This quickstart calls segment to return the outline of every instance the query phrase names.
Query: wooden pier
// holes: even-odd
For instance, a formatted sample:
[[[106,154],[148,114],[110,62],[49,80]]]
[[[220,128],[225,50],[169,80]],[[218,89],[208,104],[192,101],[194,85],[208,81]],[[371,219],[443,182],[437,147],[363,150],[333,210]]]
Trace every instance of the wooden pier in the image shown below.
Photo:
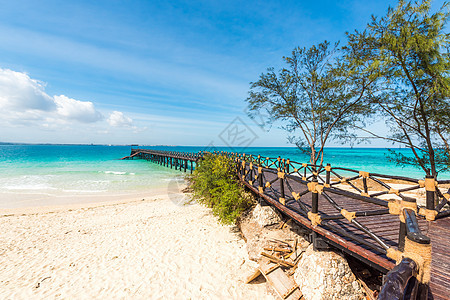
[[[450,180],[437,181],[432,178],[417,179],[390,175],[377,174],[356,170],[331,166],[322,166],[296,162],[288,159],[264,157],[233,153],[215,152],[216,155],[226,155],[234,161],[239,178],[259,199],[272,206],[304,227],[310,230],[311,241],[318,250],[333,246],[388,275],[379,299],[403,299],[404,293],[408,299],[450,299],[450,255],[447,249],[450,239],[450,226],[449,191],[443,191],[442,186],[450,184]],[[150,160],[156,163],[185,172],[194,170],[197,163],[205,153],[187,153],[160,151],[141,149],[132,149],[130,156]],[[420,203],[410,193],[422,190],[425,196],[424,203]],[[395,181],[409,184],[406,188],[395,189],[390,182]]]

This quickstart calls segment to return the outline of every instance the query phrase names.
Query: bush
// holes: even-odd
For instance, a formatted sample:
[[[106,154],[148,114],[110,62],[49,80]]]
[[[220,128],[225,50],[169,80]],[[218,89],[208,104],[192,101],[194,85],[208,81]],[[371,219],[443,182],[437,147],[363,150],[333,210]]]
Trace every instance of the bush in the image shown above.
[[[234,164],[231,159],[223,155],[206,154],[198,164],[196,169],[189,178],[195,199],[199,202],[207,206],[212,208],[213,213],[217,216],[222,223],[228,224],[232,224],[236,223],[238,217],[247,209],[252,205],[252,198],[250,194],[245,192],[244,186],[240,183],[234,168]]]

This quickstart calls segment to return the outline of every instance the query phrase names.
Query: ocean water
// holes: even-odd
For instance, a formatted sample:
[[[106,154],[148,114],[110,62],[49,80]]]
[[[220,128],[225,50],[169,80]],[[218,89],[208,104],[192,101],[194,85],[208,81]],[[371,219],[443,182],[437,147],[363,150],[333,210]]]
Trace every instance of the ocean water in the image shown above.
[[[8,208],[32,206],[55,205],[82,202],[89,202],[114,200],[118,197],[133,197],[139,195],[143,195],[156,188],[163,190],[174,180],[182,180],[180,172],[143,160],[121,160],[119,159],[130,154],[130,146],[62,145],[0,145],[0,208]]]
[[[143,160],[121,160],[119,159],[130,154],[130,146],[62,145],[0,145],[0,208],[8,208],[73,203],[99,200],[106,201],[120,197],[129,197],[146,194],[155,189],[170,189],[171,184],[182,181],[183,173]],[[328,148],[325,152],[325,163],[348,168],[382,174],[399,175],[416,178],[423,178],[424,174],[420,169],[409,166],[402,168],[389,161],[386,156],[388,150],[377,148]],[[242,148],[232,149],[218,146],[215,150],[240,152],[271,157],[279,156],[300,162],[308,162],[308,157],[300,152],[294,147],[274,147]],[[159,146],[152,149],[176,151],[196,152],[212,148],[198,147],[179,147]],[[450,179],[450,174],[440,174],[440,179]],[[408,149],[400,149],[403,153],[408,154]]]

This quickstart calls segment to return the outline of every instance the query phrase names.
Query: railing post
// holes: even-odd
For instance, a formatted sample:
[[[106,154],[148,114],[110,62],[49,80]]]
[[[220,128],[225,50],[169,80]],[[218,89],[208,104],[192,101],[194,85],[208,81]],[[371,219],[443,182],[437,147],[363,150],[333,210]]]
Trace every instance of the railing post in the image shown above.
[[[193,163],[191,159],[190,164],[190,172],[192,175],[193,171]]]
[[[249,181],[250,185],[253,185],[253,157],[254,156],[250,155],[249,170]]]
[[[436,189],[435,184],[435,180],[433,176],[431,175],[426,175],[425,181],[426,197],[426,208],[432,210],[436,209],[435,208],[435,191]]]
[[[398,250],[403,252],[404,250],[405,243],[405,239],[407,232],[406,226],[405,222],[400,221],[399,231],[398,244]]]
[[[285,199],[285,190],[284,185],[285,167],[284,162],[285,164],[285,160],[283,158],[280,162],[280,156],[279,158],[278,177],[279,177],[280,185],[280,195],[279,202],[284,205],[285,205],[286,200]]]
[[[365,195],[368,195],[368,191],[367,178],[365,175],[363,178],[363,187]]]
[[[409,258],[403,258],[401,262],[397,265],[390,271],[387,273],[385,282],[383,285],[378,298],[379,300],[404,299],[404,292],[408,284],[409,280],[413,277],[416,272],[417,268],[417,264],[413,260]]]
[[[245,169],[245,161],[243,156],[240,162],[239,161],[240,165],[240,176],[242,180],[244,179]]]
[[[187,159],[185,159],[184,162],[184,172],[186,172],[187,168]]]
[[[259,154],[258,156],[258,189],[261,194],[264,192],[263,179],[261,160],[261,156]]]
[[[325,183],[327,186],[328,187],[330,186],[331,170],[331,166],[328,162],[325,168],[326,170],[326,179]]]
[[[317,214],[318,212],[318,201],[319,195],[317,191],[315,190],[313,191],[312,192],[312,204],[311,211],[313,214]],[[314,177],[313,182],[318,183],[318,181],[316,177],[315,179]]]
[[[402,251],[403,252],[404,251],[405,243],[405,238],[407,235],[408,231],[412,231],[416,230],[412,228],[407,228],[406,222],[403,211],[401,211],[401,214],[399,218],[400,220],[399,234],[398,241],[398,250]],[[408,197],[403,197],[402,201],[408,202],[411,203],[416,203],[416,199]],[[411,227],[411,226],[412,225],[408,226]]]

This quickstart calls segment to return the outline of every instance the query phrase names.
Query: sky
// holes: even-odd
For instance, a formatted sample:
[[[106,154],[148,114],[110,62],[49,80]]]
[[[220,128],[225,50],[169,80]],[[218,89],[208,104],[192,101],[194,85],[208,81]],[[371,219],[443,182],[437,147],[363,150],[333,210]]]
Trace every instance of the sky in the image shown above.
[[[385,16],[388,6],[396,6],[396,1],[297,1],[160,1],[114,0],[98,1],[0,0],[0,142],[177,145],[289,146],[286,139],[288,135],[277,123],[261,126],[261,121],[250,119],[246,113],[246,101],[251,81],[255,81],[268,67],[281,68],[283,64],[282,57],[290,54],[295,46],[309,47],[325,40],[346,43],[345,31],[363,30],[372,15]],[[385,146],[378,142],[369,146]]]

